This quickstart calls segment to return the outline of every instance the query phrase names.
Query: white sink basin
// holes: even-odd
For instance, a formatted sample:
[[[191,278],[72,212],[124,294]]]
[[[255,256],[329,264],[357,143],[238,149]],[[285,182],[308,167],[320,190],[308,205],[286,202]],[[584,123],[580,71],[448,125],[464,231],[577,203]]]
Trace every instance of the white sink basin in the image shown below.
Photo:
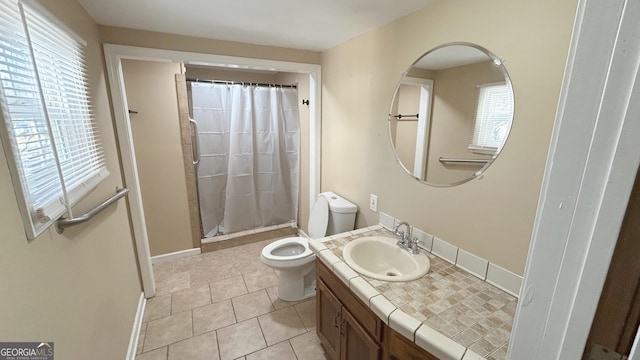
[[[344,261],[357,272],[375,279],[386,281],[408,281],[418,279],[426,274],[430,268],[430,261],[426,254],[422,253],[414,255],[396,245],[397,239],[380,236],[370,236],[356,239],[350,242],[344,247],[343,254]]]

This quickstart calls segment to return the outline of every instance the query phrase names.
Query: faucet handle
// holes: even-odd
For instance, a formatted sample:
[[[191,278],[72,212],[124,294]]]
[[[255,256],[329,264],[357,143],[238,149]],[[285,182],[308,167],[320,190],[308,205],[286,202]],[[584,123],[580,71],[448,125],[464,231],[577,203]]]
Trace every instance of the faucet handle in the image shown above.
[[[419,245],[419,241],[417,237],[413,237],[413,239],[407,241],[406,246],[407,250],[412,254],[418,254],[420,251]]]

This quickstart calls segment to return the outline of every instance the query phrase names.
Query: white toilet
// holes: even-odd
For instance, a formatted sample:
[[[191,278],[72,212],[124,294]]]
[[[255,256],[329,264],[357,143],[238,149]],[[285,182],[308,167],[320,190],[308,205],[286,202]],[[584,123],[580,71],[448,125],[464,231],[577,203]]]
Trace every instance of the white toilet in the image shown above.
[[[309,239],[304,237],[290,237],[274,241],[263,248],[261,255],[261,261],[266,265],[278,271],[279,275],[278,296],[282,301],[296,301],[315,296],[315,254],[309,247]],[[357,206],[332,192],[319,193],[310,214],[308,226],[309,236],[313,239],[349,231],[354,229]]]

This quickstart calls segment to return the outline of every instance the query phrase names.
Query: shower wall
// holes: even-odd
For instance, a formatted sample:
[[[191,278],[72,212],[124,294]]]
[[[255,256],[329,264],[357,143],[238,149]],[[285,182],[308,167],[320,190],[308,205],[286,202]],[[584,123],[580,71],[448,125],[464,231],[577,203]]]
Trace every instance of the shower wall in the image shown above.
[[[130,115],[130,119],[146,224],[151,255],[155,256],[192,248],[192,232],[188,207],[188,197],[184,167],[175,78],[175,74],[181,72],[180,64],[173,63],[129,60],[123,60],[122,64],[129,109],[139,113]]]
[[[197,185],[196,166],[193,164],[195,151],[195,140],[194,136],[195,132],[190,121],[191,117],[190,112],[189,99],[186,78],[185,74],[175,74],[175,83],[179,113],[180,132],[182,145],[183,161],[186,182],[192,244],[194,248],[200,247],[202,237],[202,230],[200,218],[199,203]]]

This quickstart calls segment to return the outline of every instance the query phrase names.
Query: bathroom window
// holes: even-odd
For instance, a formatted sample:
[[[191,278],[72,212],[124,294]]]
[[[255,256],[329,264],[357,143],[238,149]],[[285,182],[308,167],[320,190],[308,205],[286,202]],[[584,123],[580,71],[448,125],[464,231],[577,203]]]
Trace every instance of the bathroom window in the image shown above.
[[[85,42],[35,2],[12,0],[0,0],[0,111],[2,141],[12,175],[14,186],[28,239],[33,239],[59,218],[109,174],[104,164],[101,147],[95,130],[87,87],[84,54]]]
[[[513,97],[508,85],[504,83],[491,83],[478,86],[479,94],[473,136],[469,145],[469,149],[474,152],[481,153],[494,154],[505,141],[510,129],[513,116]]]

